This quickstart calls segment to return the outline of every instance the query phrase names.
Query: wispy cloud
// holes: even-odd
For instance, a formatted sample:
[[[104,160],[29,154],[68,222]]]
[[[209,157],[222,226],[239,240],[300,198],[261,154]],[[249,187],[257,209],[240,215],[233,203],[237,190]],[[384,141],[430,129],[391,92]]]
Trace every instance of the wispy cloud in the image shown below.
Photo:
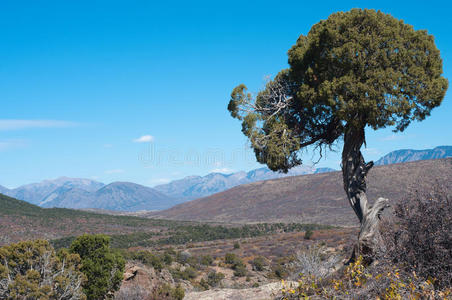
[[[229,168],[225,167],[223,168],[217,168],[210,171],[212,173],[225,173],[227,174],[232,173],[235,171]]]
[[[110,170],[107,170],[103,173],[108,174],[117,174],[126,172],[122,169],[114,169]]]
[[[158,179],[153,179],[149,180],[149,184],[153,185],[157,185],[169,183],[172,180],[168,178],[156,178]]]
[[[144,135],[138,138],[133,140],[133,142],[139,143],[143,143],[152,142],[154,139],[154,137],[150,135]]]
[[[25,141],[21,140],[7,140],[5,141],[0,141],[0,151],[5,151],[18,148],[23,147],[26,145]]]
[[[56,120],[24,120],[4,119],[0,119],[0,131],[21,130],[21,129],[44,128],[60,128],[77,126],[78,123],[68,121]]]

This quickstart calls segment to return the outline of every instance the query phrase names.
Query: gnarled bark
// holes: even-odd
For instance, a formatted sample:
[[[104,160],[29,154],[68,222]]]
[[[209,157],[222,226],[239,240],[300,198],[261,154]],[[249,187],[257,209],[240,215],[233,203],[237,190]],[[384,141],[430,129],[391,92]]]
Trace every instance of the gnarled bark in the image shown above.
[[[354,249],[350,262],[354,261],[356,257],[362,255],[367,263],[372,262],[372,256],[381,250],[382,245],[378,227],[381,212],[387,207],[388,200],[384,198],[379,198],[373,206],[369,206],[366,194],[366,178],[367,174],[373,165],[372,161],[368,163],[365,162],[360,149],[365,141],[365,137],[364,128],[354,129],[356,128],[347,128],[344,137],[344,146],[342,154],[342,166],[344,189],[351,205],[361,224],[358,238],[358,242]]]

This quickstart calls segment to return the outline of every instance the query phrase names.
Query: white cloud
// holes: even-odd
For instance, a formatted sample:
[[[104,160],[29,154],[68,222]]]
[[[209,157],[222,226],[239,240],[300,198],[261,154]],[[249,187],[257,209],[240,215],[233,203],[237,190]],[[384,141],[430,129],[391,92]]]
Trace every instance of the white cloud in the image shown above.
[[[169,183],[171,180],[172,179],[164,178],[156,178],[158,179],[153,179],[149,180],[149,184],[153,185],[157,185]]]
[[[65,121],[57,120],[20,120],[4,119],[0,119],[0,131],[18,130],[22,129],[41,128],[56,128],[71,127],[79,125],[74,122]]]
[[[415,135],[409,134],[410,135],[404,134],[391,134],[391,135],[384,137],[380,138],[381,141],[395,141],[405,139],[410,139],[414,137],[415,137]]]
[[[139,143],[143,143],[152,142],[154,139],[154,137],[150,135],[144,135],[138,138],[133,140],[133,142]]]
[[[229,168],[225,167],[223,168],[217,168],[210,171],[212,173],[225,173],[227,174],[232,173],[235,171]]]
[[[114,169],[110,170],[106,170],[105,173],[106,174],[115,174],[124,173],[124,170],[120,169]]]

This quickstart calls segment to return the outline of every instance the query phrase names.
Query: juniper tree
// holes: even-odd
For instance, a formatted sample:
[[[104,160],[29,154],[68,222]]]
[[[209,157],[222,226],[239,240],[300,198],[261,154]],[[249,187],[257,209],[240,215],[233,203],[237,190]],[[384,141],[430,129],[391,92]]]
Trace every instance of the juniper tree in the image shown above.
[[[233,89],[228,109],[233,117],[242,121],[242,131],[249,139],[258,162],[266,164],[271,170],[286,172],[291,168],[302,163],[301,152],[307,147],[311,147],[321,154],[343,140],[342,161],[343,185],[349,201],[362,226],[353,255],[372,255],[378,248],[380,239],[377,227],[380,213],[387,206],[388,200],[383,198],[376,200],[373,206],[369,205],[366,195],[366,176],[373,165],[372,161],[366,163],[360,150],[366,141],[364,129],[369,128],[375,130],[391,126],[395,132],[404,130],[413,121],[420,121],[428,117],[432,109],[440,105],[449,83],[442,75],[442,61],[433,37],[424,30],[416,30],[410,25],[387,14],[373,10],[352,9],[351,11],[335,13],[313,26],[307,35],[301,35],[294,46],[288,51],[289,68],[281,71],[254,97],[243,84]]]

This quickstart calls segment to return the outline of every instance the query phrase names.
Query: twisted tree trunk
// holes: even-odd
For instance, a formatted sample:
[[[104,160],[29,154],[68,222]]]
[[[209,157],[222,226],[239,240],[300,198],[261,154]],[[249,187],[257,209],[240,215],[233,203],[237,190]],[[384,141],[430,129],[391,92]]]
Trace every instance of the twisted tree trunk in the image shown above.
[[[374,255],[382,248],[381,238],[378,227],[381,212],[387,207],[388,200],[384,198],[379,198],[373,206],[369,206],[366,194],[366,178],[367,174],[373,165],[373,161],[366,163],[365,162],[360,149],[365,141],[364,127],[358,129],[350,127],[346,131],[344,137],[344,146],[342,154],[342,167],[344,188],[351,205],[360,222],[360,232],[358,238],[358,242],[354,248],[350,262],[353,262],[357,257],[361,255],[367,264],[371,263]]]

